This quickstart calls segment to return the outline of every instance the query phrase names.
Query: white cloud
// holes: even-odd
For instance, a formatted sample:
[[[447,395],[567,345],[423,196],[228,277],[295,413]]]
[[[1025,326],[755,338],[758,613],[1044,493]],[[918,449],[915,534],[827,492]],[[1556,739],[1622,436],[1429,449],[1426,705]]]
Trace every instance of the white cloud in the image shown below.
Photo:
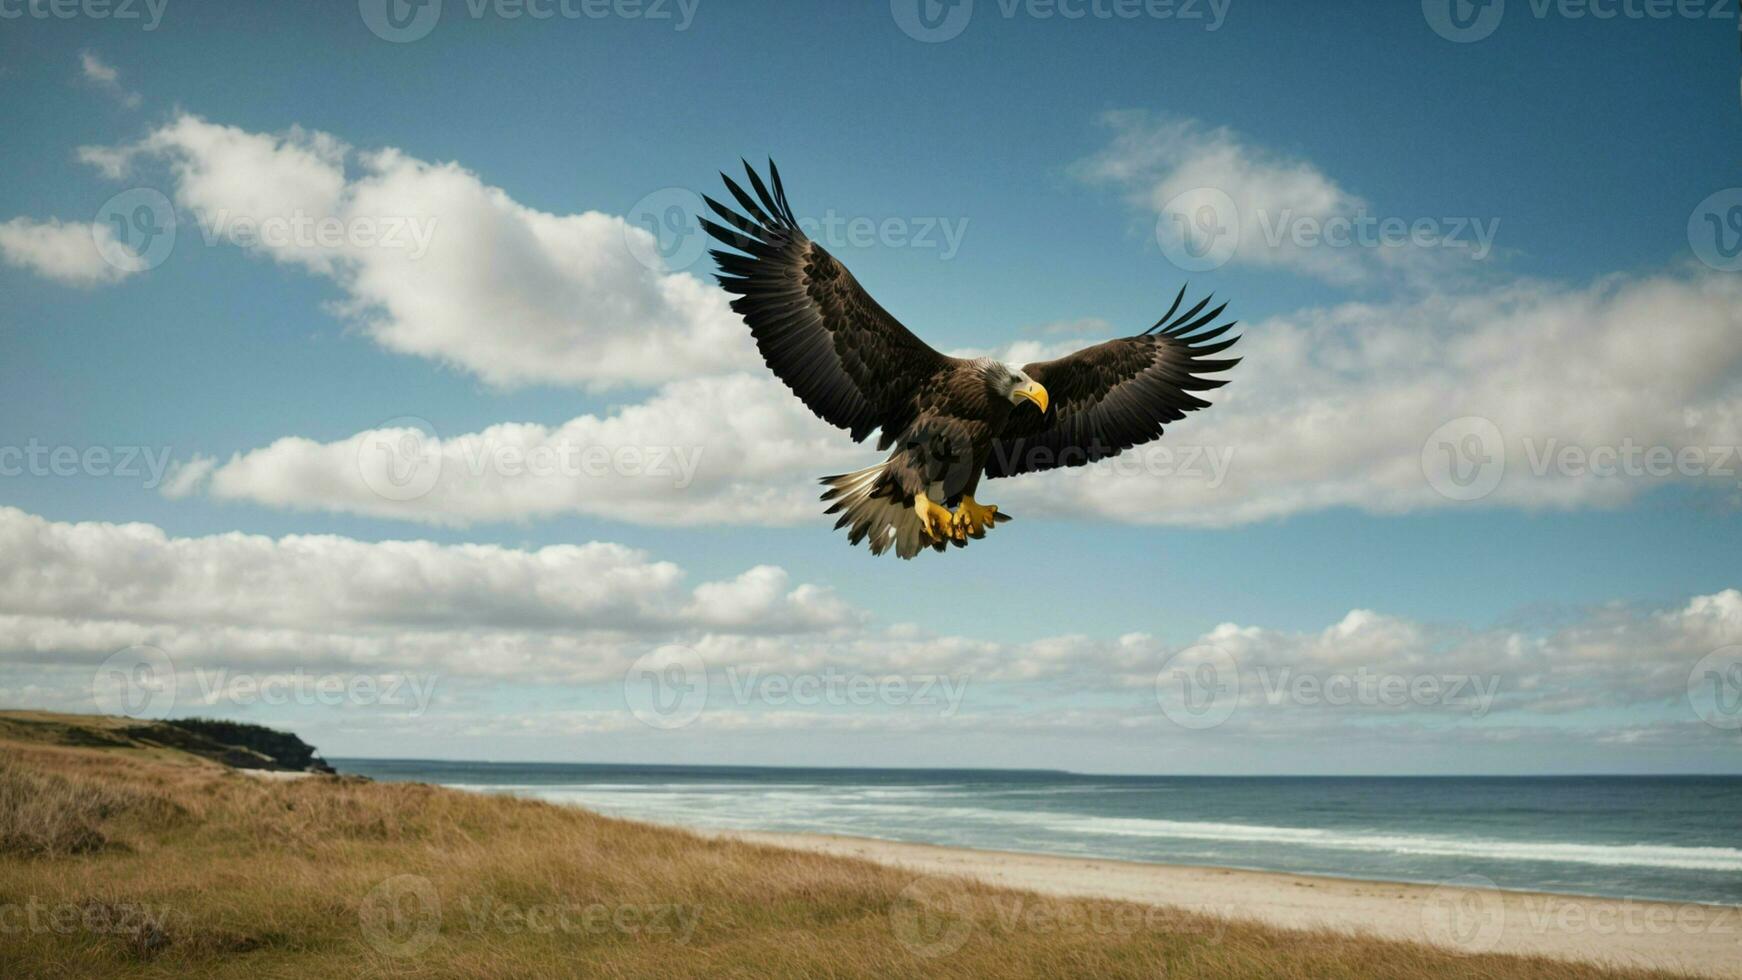
[[[1473,296],[1431,296],[1387,304],[1349,304],[1276,318],[1246,328],[1231,385],[1212,394],[1215,406],[1172,425],[1162,439],[1095,466],[988,482],[981,495],[1020,517],[1083,516],[1140,524],[1230,526],[1343,506],[1386,515],[1456,507],[1566,509],[1621,506],[1663,486],[1681,484],[1734,492],[1742,475],[1742,287],[1728,276],[1689,274],[1610,279],[1578,288],[1531,281]],[[643,402],[554,427],[512,423],[441,440],[440,479],[422,496],[403,502],[375,494],[358,469],[358,452],[382,439],[374,429],[331,443],[291,437],[232,458],[210,472],[209,491],[220,498],[450,524],[521,520],[574,513],[652,524],[824,524],[814,479],[866,465],[878,457],[817,420],[776,381],[759,375],[706,378],[669,385]],[[1446,496],[1423,469],[1424,448],[1443,425],[1468,416],[1494,422],[1504,474],[1490,494],[1474,501]],[[671,476],[537,467],[499,462],[578,455],[594,447],[666,451]],[[1082,340],[1021,340],[989,353],[1017,363],[1061,355]],[[1561,463],[1567,446],[1601,464],[1607,451],[1637,447],[1637,466],[1606,473]],[[693,478],[680,479],[678,462],[694,460]],[[1662,465],[1664,458],[1693,460],[1700,466]]]
[[[96,223],[64,223],[57,219],[40,222],[20,216],[0,224],[0,258],[10,265],[25,269],[50,280],[66,285],[85,287],[113,284],[146,269],[146,263],[132,248],[115,237],[111,227]]]
[[[200,489],[219,463],[214,457],[196,455],[188,459],[175,461],[170,467],[168,474],[158,490],[168,499],[182,499],[191,495]]]
[[[87,50],[80,53],[81,66],[84,76],[89,80],[105,83],[114,83],[118,81],[118,71],[105,63],[93,51]]]
[[[1448,682],[1433,699],[1393,698],[1394,703],[1350,704],[1356,714],[1382,710],[1397,715],[1511,715],[1513,723],[1613,708],[1664,706],[1684,721],[1695,720],[1687,703],[1691,671],[1701,658],[1742,636],[1742,591],[1730,589],[1657,611],[1616,605],[1583,610],[1553,628],[1484,628],[1416,622],[1368,610],[1355,610],[1320,632],[1288,632],[1225,623],[1199,639],[1232,655],[1240,668],[1243,723],[1258,726],[1300,723],[1286,714],[1336,713],[1337,704],[1302,703],[1296,695],[1301,677],[1366,677],[1395,676],[1414,682],[1420,678],[1470,678],[1455,694]],[[1154,682],[1151,672],[1136,672],[1127,681],[1140,686]],[[1475,702],[1485,687],[1494,691],[1486,709]]]
[[[1319,737],[1376,725],[1407,739],[1438,726],[1485,727],[1483,738],[1527,737],[1533,725],[1622,740],[1691,739],[1702,732],[1687,700],[1690,672],[1708,654],[1742,635],[1742,591],[1726,590],[1660,609],[1612,606],[1570,611],[1554,626],[1488,628],[1421,622],[1358,608],[1318,631],[1224,623],[1199,636],[1166,640],[1140,631],[1112,637],[1059,636],[1009,643],[876,623],[823,588],[793,583],[779,567],[756,566],[733,578],[686,587],[682,568],[626,547],[601,543],[522,549],[409,541],[367,542],[335,536],[171,535],[145,524],[63,523],[0,508],[0,546],[10,559],[0,572],[0,690],[57,690],[126,646],[148,643],[169,653],[180,671],[323,672],[434,676],[453,682],[620,687],[635,658],[677,642],[692,648],[721,680],[721,713],[703,726],[784,731],[812,706],[731,697],[733,686],[766,675],[950,678],[962,730],[1084,732],[1179,731],[1155,693],[1181,664],[1206,662],[1200,650],[1210,644],[1232,658],[1236,708],[1215,734],[1260,739]],[[833,727],[896,730],[914,719],[884,718],[883,705],[850,705]],[[1604,712],[1640,707],[1620,729]],[[591,722],[622,728],[621,714],[607,711]]]
[[[56,523],[10,508],[0,508],[0,549],[10,557],[0,575],[0,648],[26,660],[96,660],[132,643],[156,644],[186,662],[287,668],[331,663],[371,669],[386,664],[485,676],[518,675],[528,678],[617,676],[645,644],[749,631],[766,638],[823,633],[857,624],[862,617],[825,587],[790,584],[784,570],[762,565],[728,580],[684,588],[682,568],[616,544],[554,545],[531,551],[481,545],[444,546],[425,541],[366,542],[335,536],[267,537],[235,533],[193,538],[173,538],[151,524]]]
[[[372,429],[329,443],[290,436],[217,465],[178,471],[164,489],[185,493],[202,480],[211,496],[284,508],[330,510],[456,525],[580,514],[651,524],[790,524],[821,515],[816,476],[860,466],[867,454],[808,412],[772,378],[730,375],[673,383],[649,399],[602,415],[584,415],[558,426],[508,422],[478,432],[439,437],[395,429]],[[384,479],[391,464],[407,488],[403,491]],[[419,439],[414,450],[401,450],[405,436]]]
[[[1143,112],[1119,111],[1103,118],[1116,134],[1108,146],[1075,167],[1080,178],[1122,187],[1133,205],[1162,222],[1167,235],[1184,222],[1201,248],[1223,246],[1232,249],[1224,260],[1281,268],[1339,284],[1440,282],[1493,251],[1498,219],[1480,216],[1407,215],[1382,210],[1341,185],[1310,162],[1257,146],[1226,127],[1211,127],[1190,119],[1157,119]],[[1418,221],[1433,224],[1432,234],[1413,239]],[[1400,221],[1410,234],[1395,235]],[[1210,197],[1206,188],[1227,197]]]
[[[1173,425],[1162,440],[1097,466],[989,484],[984,495],[1017,513],[1092,514],[1111,520],[1161,524],[1229,526],[1340,506],[1387,514],[1461,506],[1561,509],[1619,506],[1667,484],[1699,485],[1733,494],[1742,471],[1742,285],[1732,276],[1692,273],[1638,278],[1616,277],[1580,288],[1528,281],[1474,295],[1430,297],[1388,304],[1349,304],[1276,318],[1247,328],[1231,385],[1212,394],[1215,406]],[[1468,502],[1443,495],[1424,472],[1423,449],[1441,426],[1469,415],[1492,420],[1502,438],[1491,449],[1505,473],[1489,495]],[[1607,450],[1639,449],[1636,468],[1617,464],[1611,476],[1560,461],[1567,445],[1603,466]],[[1664,458],[1695,460],[1702,465],[1663,469]],[[1227,460],[1219,483],[1212,463]]]
[[[104,172],[123,174],[145,157],[170,163],[180,204],[232,236],[236,217],[408,218],[435,229],[420,259],[403,249],[299,241],[250,241],[244,246],[340,282],[348,297],[342,308],[385,347],[458,365],[490,381],[657,386],[643,401],[555,426],[509,423],[430,441],[442,464],[426,493],[380,495],[357,464],[385,433],[368,429],[340,439],[290,436],[225,461],[185,466],[165,491],[184,495],[202,487],[219,498],[457,525],[581,514],[652,524],[823,522],[813,480],[876,460],[815,418],[758,364],[747,334],[719,291],[689,276],[650,272],[630,255],[624,240],[644,233],[598,212],[563,217],[530,210],[456,165],[424,163],[391,149],[358,155],[334,137],[294,129],[276,137],[180,117],[134,145],[84,152]],[[1733,278],[1689,271],[1582,284],[1492,280],[1480,290],[1412,291],[1407,299],[1312,309],[1249,326],[1238,352],[1245,358],[1211,408],[1173,425],[1163,439],[1099,466],[990,483],[983,493],[1018,516],[1082,515],[1135,523],[1225,526],[1344,506],[1388,514],[1456,506],[1614,507],[1671,482],[1735,488],[1741,463],[1722,454],[1742,443],[1742,291]],[[1256,206],[1330,217],[1366,206],[1313,166],[1253,147],[1227,131],[1121,115],[1111,147],[1083,165],[1084,176],[1121,183],[1145,209],[1186,183],[1213,175]],[[1476,415],[1497,425],[1505,473],[1491,493],[1471,502],[1444,495],[1423,471],[1423,447],[1445,422]],[[1610,451],[1706,452],[1703,468],[1592,474],[1561,463],[1566,445],[1601,458]],[[1334,277],[1410,268],[1412,248],[1348,264],[1347,250],[1284,251],[1263,260]],[[1079,348],[1075,324],[1012,342],[992,352],[1020,364]],[[658,475],[615,463],[579,474],[560,460],[598,449],[665,453]]]
[[[142,98],[139,93],[126,89],[120,82],[119,71],[105,62],[93,51],[87,49],[79,54],[82,74],[85,79],[118,100],[121,104],[129,108],[136,108],[141,104]]]
[[[722,292],[685,273],[669,273],[644,266],[630,246],[652,255],[649,233],[598,211],[560,216],[528,208],[457,164],[424,162],[393,149],[358,153],[331,135],[294,128],[281,135],[254,133],[185,115],[125,147],[85,147],[80,157],[110,177],[126,174],[148,160],[170,164],[177,203],[194,214],[202,233],[333,279],[347,294],[340,310],[385,349],[436,360],[476,374],[493,385],[572,384],[596,389],[656,383],[755,365],[753,346]]]

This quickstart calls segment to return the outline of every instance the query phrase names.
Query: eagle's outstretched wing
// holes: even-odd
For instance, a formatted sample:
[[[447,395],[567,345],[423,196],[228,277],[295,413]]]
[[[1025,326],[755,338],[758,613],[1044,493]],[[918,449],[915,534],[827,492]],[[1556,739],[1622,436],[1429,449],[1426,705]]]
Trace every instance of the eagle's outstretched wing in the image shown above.
[[[736,295],[731,307],[745,319],[768,366],[815,413],[829,423],[849,430],[855,441],[882,427],[884,442],[894,438],[912,422],[913,391],[950,361],[918,338],[868,295],[845,267],[803,233],[787,201],[778,170],[769,162],[772,191],[746,162],[745,167],[755,199],[722,173],[725,185],[747,216],[704,196],[704,200],[726,226],[701,217],[701,224],[715,239],[745,254],[714,249],[721,287]]]
[[[1227,382],[1202,376],[1232,368],[1240,359],[1206,359],[1232,346],[1238,338],[1215,340],[1235,324],[1198,331],[1221,314],[1226,304],[1201,315],[1209,297],[1175,319],[1184,295],[1184,287],[1168,312],[1146,333],[1089,347],[1059,359],[1025,365],[1024,372],[1047,389],[1054,410],[1043,415],[1029,405],[1017,410],[994,442],[984,472],[989,478],[1091,463],[1157,438],[1167,424],[1209,404],[1190,392],[1218,388]]]

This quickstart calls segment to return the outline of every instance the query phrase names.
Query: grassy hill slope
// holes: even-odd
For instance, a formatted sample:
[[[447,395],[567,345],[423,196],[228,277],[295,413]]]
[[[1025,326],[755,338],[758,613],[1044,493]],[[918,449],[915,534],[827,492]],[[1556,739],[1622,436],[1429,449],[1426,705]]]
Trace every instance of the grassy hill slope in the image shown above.
[[[1042,897],[965,882],[924,879],[870,863],[702,838],[547,804],[349,777],[266,778],[150,736],[153,726],[126,719],[0,711],[0,977],[676,977],[1068,976],[1254,978],[1493,978],[1531,980],[1664,976],[1501,956],[1462,957],[1427,947],[1330,934],[1288,932],[1144,906]]]

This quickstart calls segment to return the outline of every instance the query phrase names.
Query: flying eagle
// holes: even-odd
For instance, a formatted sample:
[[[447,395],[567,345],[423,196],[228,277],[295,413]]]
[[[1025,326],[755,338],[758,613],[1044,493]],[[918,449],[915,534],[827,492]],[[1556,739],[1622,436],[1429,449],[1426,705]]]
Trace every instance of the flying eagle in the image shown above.
[[[1177,316],[1186,289],[1153,327],[1137,335],[1108,341],[1057,359],[1015,367],[990,358],[959,359],[936,352],[878,304],[830,253],[803,233],[789,204],[778,171],[770,160],[768,184],[746,163],[752,195],[723,173],[721,179],[744,213],[703,197],[723,225],[698,215],[710,236],[737,251],[713,250],[721,286],[736,296],[730,305],[747,323],[768,366],[815,414],[860,441],[879,429],[878,451],[894,450],[884,462],[855,472],[823,478],[828,513],[842,513],[835,528],[849,527],[849,544],[865,541],[878,556],[892,547],[901,558],[978,538],[1010,516],[974,499],[980,479],[1085,465],[1159,437],[1165,425],[1209,404],[1191,393],[1227,383],[1204,375],[1228,370],[1240,359],[1209,359],[1233,345],[1237,337],[1218,340],[1234,323],[1204,330],[1227,306],[1205,311],[1209,297]]]

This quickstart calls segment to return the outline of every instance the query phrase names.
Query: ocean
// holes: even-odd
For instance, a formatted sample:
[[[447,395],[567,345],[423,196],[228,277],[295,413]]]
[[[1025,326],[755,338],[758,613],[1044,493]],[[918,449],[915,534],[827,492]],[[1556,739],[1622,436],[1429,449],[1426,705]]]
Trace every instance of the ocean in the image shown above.
[[[549,800],[635,820],[683,826],[838,834],[965,847],[1428,883],[1475,875],[1503,888],[1615,897],[1742,905],[1742,777],[1190,777],[1100,776],[1048,771],[837,769],[645,766],[336,759],[336,768],[382,780],[413,780]]]

